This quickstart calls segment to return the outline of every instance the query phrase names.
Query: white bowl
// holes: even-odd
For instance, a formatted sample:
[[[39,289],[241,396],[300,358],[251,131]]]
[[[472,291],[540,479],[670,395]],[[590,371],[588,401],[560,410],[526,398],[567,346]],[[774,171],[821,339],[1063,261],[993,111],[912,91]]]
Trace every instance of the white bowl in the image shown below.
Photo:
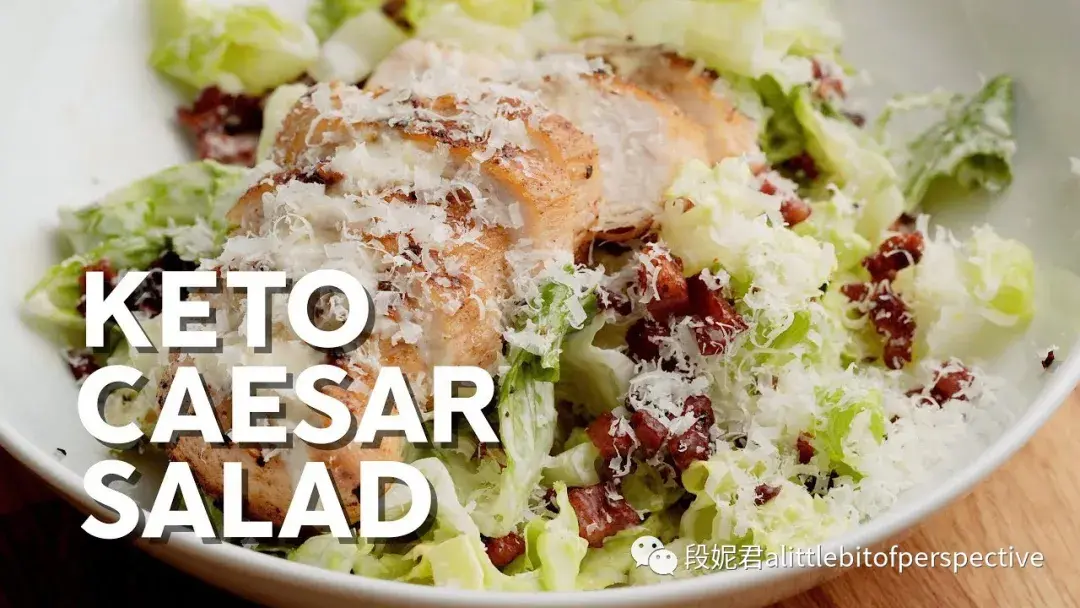
[[[76,388],[54,350],[22,324],[15,311],[22,295],[54,258],[47,236],[59,205],[82,204],[131,179],[187,158],[188,150],[173,121],[176,97],[145,65],[148,48],[143,0],[7,0],[0,10],[0,53],[6,94],[0,100],[0,178],[4,215],[0,227],[0,253],[7,262],[0,330],[10,349],[0,356],[0,444],[85,511],[101,511],[83,492],[81,478],[88,466],[109,456],[81,427],[75,413]],[[962,494],[1005,461],[1045,422],[1080,378],[1080,358],[1071,354],[1078,335],[1074,303],[1049,271],[1055,267],[1080,272],[1080,256],[1071,256],[1080,222],[1076,177],[1069,173],[1070,145],[1080,140],[1075,101],[1080,95],[1070,59],[1080,53],[1080,4],[1056,0],[1034,0],[1023,3],[1000,0],[842,0],[838,8],[847,29],[847,56],[872,73],[870,108],[895,92],[929,90],[938,86],[967,91],[979,86],[979,76],[1008,71],[1017,77],[1019,150],[1016,181],[1006,196],[940,209],[939,219],[954,228],[988,220],[1002,234],[1029,243],[1040,265],[1040,316],[1027,338],[995,362],[994,370],[1008,378],[1012,391],[978,429],[978,437],[955,454],[955,466],[903,497],[891,511],[826,546],[867,547],[895,537]],[[763,605],[806,588],[835,573],[826,569],[730,572],[655,586],[580,594],[506,595],[409,586],[324,571],[224,544],[205,544],[191,534],[175,534],[168,544],[140,543],[152,554],[234,592],[270,604],[457,606],[652,606],[724,601],[728,605]],[[1062,346],[1054,372],[1043,374],[1038,361],[1049,344]],[[145,500],[154,494],[146,474],[137,493]],[[302,0],[291,0],[291,9],[302,14]],[[68,450],[62,461],[55,455],[57,446]]]

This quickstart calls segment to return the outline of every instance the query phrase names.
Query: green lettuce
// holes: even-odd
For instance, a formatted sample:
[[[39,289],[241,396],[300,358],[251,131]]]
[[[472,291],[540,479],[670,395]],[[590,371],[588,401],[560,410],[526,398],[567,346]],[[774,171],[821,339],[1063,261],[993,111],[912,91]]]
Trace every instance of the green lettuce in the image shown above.
[[[324,41],[340,28],[343,23],[356,16],[373,9],[381,10],[383,0],[315,0],[308,6],[307,22],[319,39]]]
[[[231,94],[260,95],[282,84],[294,81],[301,76],[318,55],[319,47],[318,38],[307,24],[287,21],[267,6],[259,4],[223,4],[205,0],[151,0],[151,14],[153,26],[153,46],[150,58],[151,66],[192,93],[214,85]]]
[[[439,12],[445,4],[456,4],[472,19],[509,28],[514,28],[520,26],[534,14],[534,0],[407,0],[403,12],[404,18],[414,26],[418,26],[433,14]]]
[[[825,414],[815,424],[813,443],[817,451],[827,462],[826,467],[843,476],[849,476],[855,481],[861,480],[863,475],[857,468],[857,463],[853,456],[846,451],[845,442],[852,430],[856,417],[863,412],[867,412],[869,429],[875,440],[880,444],[885,438],[885,423],[883,405],[883,396],[879,390],[872,389],[860,392],[840,389],[818,389],[816,393],[818,402]]]
[[[104,261],[115,271],[145,269],[169,250],[192,262],[200,257],[214,255],[223,242],[228,231],[225,213],[235,200],[236,190],[246,172],[241,168],[225,166],[211,161],[200,161],[166,169],[109,194],[93,205],[80,209],[66,209],[61,212],[60,234],[71,255],[50,269],[26,294],[22,309],[30,325],[66,347],[81,348],[85,345],[85,319],[76,309],[83,294],[80,282],[85,267]],[[117,346],[122,335],[116,328],[111,335],[111,347]]]
[[[937,180],[950,178],[967,190],[979,188],[994,192],[1004,189],[1012,182],[1012,159],[1017,148],[1012,124],[1015,103],[1012,77],[1000,75],[986,83],[983,89],[969,99],[960,98],[949,105],[943,118],[932,126],[908,145],[907,162],[903,171],[904,193],[909,209],[916,207],[923,201],[931,185]]]
[[[338,81],[349,83],[360,83],[372,73],[378,64],[398,46],[408,39],[408,34],[380,9],[376,7],[348,19],[325,41],[320,50],[319,57],[309,70],[312,77],[321,82]]]
[[[518,326],[530,329],[544,346],[532,351],[512,345],[508,358],[509,368],[501,375],[498,399],[498,411],[501,445],[506,457],[505,466],[495,486],[481,489],[475,499],[477,508],[473,515],[485,535],[495,537],[510,533],[523,518],[533,491],[540,482],[544,465],[554,444],[556,421],[554,383],[559,380],[561,346],[566,335],[574,329],[574,312],[583,309],[573,288],[556,280],[548,280],[540,288],[538,297]]]
[[[584,328],[568,337],[562,347],[559,382],[556,386],[556,393],[559,398],[584,405],[595,414],[609,411],[622,404],[628,390],[630,381],[634,374],[634,363],[629,357],[618,350],[598,347],[594,343],[595,336],[605,324],[604,317],[597,316]]]
[[[873,243],[877,243],[886,230],[905,209],[904,197],[900,189],[899,177],[894,167],[875,140],[867,133],[845,120],[828,116],[815,106],[806,88],[800,88],[794,100],[794,111],[806,134],[807,150],[823,173],[825,181],[834,183],[862,207],[856,227],[859,234]]]
[[[591,441],[587,441],[568,448],[558,455],[550,457],[543,469],[543,479],[548,485],[558,482],[563,482],[572,487],[583,487],[593,485],[600,482],[598,470],[601,460],[599,451]]]

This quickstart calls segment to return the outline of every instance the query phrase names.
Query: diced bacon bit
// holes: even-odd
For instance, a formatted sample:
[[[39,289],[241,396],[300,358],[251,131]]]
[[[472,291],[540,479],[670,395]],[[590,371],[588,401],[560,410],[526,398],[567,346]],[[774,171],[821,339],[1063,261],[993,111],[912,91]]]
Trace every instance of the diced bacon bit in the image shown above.
[[[866,123],[866,118],[863,114],[856,112],[845,111],[841,111],[841,114],[857,127],[862,129]]]
[[[820,176],[820,172],[814,159],[809,153],[804,151],[798,155],[783,162],[778,168],[788,174],[797,178],[797,181],[802,181],[813,182]]]
[[[892,280],[899,271],[918,263],[921,259],[925,245],[924,236],[918,231],[909,233],[894,235],[883,242],[876,253],[866,257],[862,264],[867,270],[875,282]]]
[[[632,313],[633,307],[629,298],[623,294],[601,287],[597,289],[597,302],[600,310],[613,310],[617,315],[624,316],[628,316]]]
[[[586,430],[589,437],[600,453],[601,457],[606,461],[619,456],[629,457],[634,442],[632,437],[626,432],[611,435],[616,425],[617,418],[610,412],[605,412],[590,423]]]
[[[80,293],[80,298],[75,306],[80,315],[85,316],[86,312],[86,299],[87,273],[92,272],[102,272],[104,281],[103,295],[107,297],[116,285],[117,277],[117,273],[111,266],[108,260],[103,260],[84,266],[81,272],[78,281]]]
[[[194,136],[200,159],[211,159],[223,163],[253,166],[260,132],[262,128],[263,114],[262,110],[263,98],[244,95],[228,95],[216,87],[209,87],[202,91],[191,108],[180,108],[177,112],[179,122]]]
[[[720,292],[710,289],[699,273],[687,281],[689,287],[691,306],[696,313],[699,321],[691,326],[697,342],[699,351],[704,356],[712,356],[722,354],[732,339],[749,327],[731,303],[724,298]]]
[[[1054,364],[1056,356],[1054,350],[1049,350],[1044,358],[1041,362],[1043,369],[1048,369]]]
[[[601,548],[605,539],[629,527],[640,523],[641,519],[637,512],[624,500],[611,500],[607,484],[597,484],[592,486],[571,488],[567,491],[568,499],[578,518],[579,536],[588,541],[590,548]]]
[[[889,231],[904,234],[909,234],[915,232],[916,218],[905,212],[900,215],[890,226]]]
[[[787,226],[794,226],[808,219],[812,213],[812,208],[804,200],[797,198],[785,199],[781,204],[780,211]]]
[[[640,445],[643,456],[647,459],[656,455],[663,447],[668,434],[667,428],[658,420],[648,412],[640,410],[631,415],[630,424]]]
[[[704,395],[694,395],[687,398],[683,406],[683,414],[692,414],[696,420],[696,424],[702,425],[706,430],[715,423],[715,414],[712,407],[712,403],[710,398]]]
[[[778,496],[781,491],[782,487],[765,484],[761,484],[755,487],[755,505],[762,506]]]
[[[784,199],[781,204],[780,211],[787,226],[794,226],[808,219],[812,212],[811,206],[797,196],[793,196]],[[766,180],[762,184],[760,191],[765,194],[770,195],[776,195],[778,191],[774,184]]]
[[[683,472],[696,461],[708,459],[711,449],[708,431],[696,425],[680,435],[669,439],[667,446],[673,462],[678,471]]]
[[[68,366],[73,376],[78,383],[87,377],[100,368],[91,351],[83,349],[70,349],[65,353]]]
[[[851,283],[841,286],[840,291],[844,295],[852,302],[861,302],[865,300],[869,294],[870,289],[868,284],[864,283]]]
[[[670,335],[670,330],[668,326],[646,318],[641,318],[628,329],[626,336],[627,345],[630,356],[637,361],[654,361],[660,358],[660,340]]]
[[[833,97],[846,98],[846,93],[842,80],[836,77],[817,60],[812,60],[812,75],[817,84],[813,91],[815,96],[821,99],[828,99]]]
[[[638,278],[640,291],[651,296],[646,302],[647,311],[658,321],[665,321],[673,315],[686,313],[689,303],[689,296],[687,282],[683,275],[683,261],[664,248],[650,243],[643,250],[645,261],[638,270]],[[655,280],[655,292],[650,288]]]
[[[876,285],[871,296],[870,319],[876,330],[885,340],[883,351],[884,364],[890,369],[900,369],[912,360],[912,351],[916,328],[914,318],[901,296],[893,291],[890,282],[882,281]]]
[[[493,565],[497,568],[502,569],[508,565],[525,552],[525,541],[521,536],[515,533],[510,533],[504,536],[495,538],[484,538],[486,548],[486,552]]]
[[[693,414],[695,421],[691,428],[678,436],[671,437],[667,442],[668,451],[677,470],[681,472],[686,470],[694,461],[705,460],[711,455],[712,449],[709,430],[715,422],[715,415],[712,409],[712,402],[706,395],[690,396],[683,405],[683,414]]]
[[[809,464],[817,452],[812,444],[812,436],[805,432],[800,432],[796,440],[796,447],[798,455],[798,464]]]
[[[930,398],[940,406],[953,399],[962,400],[967,400],[966,390],[971,386],[973,379],[971,372],[966,368],[961,368],[943,372],[939,371],[936,377],[935,383],[930,392]]]
[[[126,303],[128,308],[132,310],[140,310],[152,318],[162,313],[163,299],[162,291],[163,285],[163,272],[188,271],[195,270],[199,264],[181,259],[175,252],[169,251],[150,265],[148,275],[132,294]],[[190,290],[182,287],[180,291],[181,299],[187,299]]]

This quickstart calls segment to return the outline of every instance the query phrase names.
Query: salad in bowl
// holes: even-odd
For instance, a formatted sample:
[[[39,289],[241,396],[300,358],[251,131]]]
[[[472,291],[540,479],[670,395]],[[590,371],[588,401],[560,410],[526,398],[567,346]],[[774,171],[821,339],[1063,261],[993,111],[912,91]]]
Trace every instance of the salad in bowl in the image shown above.
[[[936,197],[1001,191],[1012,183],[1014,81],[1006,74],[987,79],[979,90],[904,96],[871,120],[854,101],[860,76],[841,53],[842,31],[824,0],[591,0],[315,0],[301,22],[258,3],[152,0],[154,48],[148,63],[178,91],[177,120],[191,137],[193,159],[145,177],[85,207],[63,210],[59,226],[69,253],[26,294],[26,320],[62,347],[77,381],[106,364],[132,365],[150,379],[143,388],[112,392],[104,406],[109,422],[153,428],[170,378],[183,366],[194,366],[204,378],[227,436],[231,366],[274,364],[295,372],[324,362],[344,369],[351,382],[322,389],[361,416],[381,367],[401,368],[422,411],[429,409],[433,365],[471,365],[490,371],[499,384],[487,413],[500,439],[489,446],[464,428],[450,445],[410,445],[394,437],[336,448],[214,446],[189,435],[165,446],[135,445],[147,456],[190,463],[207,505],[216,509],[223,493],[222,462],[241,462],[248,475],[247,514],[280,525],[305,462],[326,462],[351,523],[359,518],[359,463],[371,459],[408,462],[425,474],[438,501],[433,524],[411,538],[388,541],[313,533],[296,543],[225,540],[284,558],[361,576],[453,588],[522,591],[590,590],[647,584],[747,566],[747,557],[815,545],[879,516],[943,466],[983,412],[1000,397],[1003,381],[983,364],[1022,336],[1037,314],[1035,260],[1029,248],[983,224],[961,234],[933,224],[923,204]],[[372,294],[372,338],[352,352],[322,352],[304,344],[289,326],[284,298],[270,300],[271,351],[246,347],[247,306],[242,292],[187,293],[211,303],[222,348],[208,353],[139,352],[115,330],[107,353],[84,349],[86,272],[102,271],[114,282],[133,269],[152,273],[128,303],[149,335],[160,337],[161,271],[282,271],[293,277],[326,268],[349,272]],[[653,537],[680,558],[699,545],[736,547],[740,557],[707,569],[681,563],[669,576],[638,565],[631,548],[640,537]],[[284,403],[284,416],[266,423],[289,427],[318,419],[290,389],[264,388]],[[314,306],[319,325],[341,325],[348,307],[331,295]],[[892,118],[915,109],[932,116],[918,134],[899,137]],[[388,509],[410,500],[390,489]]]

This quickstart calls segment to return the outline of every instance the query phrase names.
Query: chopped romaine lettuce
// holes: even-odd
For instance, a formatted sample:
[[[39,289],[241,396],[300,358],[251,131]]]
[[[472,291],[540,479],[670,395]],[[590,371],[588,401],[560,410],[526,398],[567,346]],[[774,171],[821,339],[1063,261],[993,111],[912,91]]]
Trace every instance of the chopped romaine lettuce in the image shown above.
[[[348,19],[322,45],[318,60],[308,69],[311,76],[321,82],[340,81],[351,84],[360,83],[370,75],[378,64],[395,48],[408,39],[408,35],[380,9],[376,7]]]
[[[904,174],[904,193],[909,209],[916,207],[922,202],[933,182],[941,178],[951,178],[968,190],[979,188],[995,192],[1007,187],[1012,181],[1011,164],[1016,148],[1012,124],[1014,108],[1013,80],[1010,76],[1002,75],[988,81],[981,91],[968,100],[960,99],[949,105],[944,117],[909,144]]]
[[[510,532],[524,516],[530,496],[541,480],[543,467],[553,446],[556,422],[554,384],[560,377],[559,363],[563,338],[574,329],[574,311],[583,309],[572,287],[551,279],[541,286],[538,301],[534,303],[523,322],[542,345],[539,351],[513,346],[508,357],[509,367],[501,376],[498,403],[499,425],[501,444],[506,456],[506,464],[494,487],[482,488],[474,498],[477,506],[473,516],[486,536],[498,537]]]
[[[624,401],[630,381],[634,374],[634,363],[628,356],[617,350],[597,347],[593,342],[598,332],[605,324],[604,317],[597,316],[588,326],[568,337],[563,346],[560,361],[560,378],[555,391],[559,398],[584,405],[591,411],[597,414],[614,409]]]
[[[306,24],[290,22],[264,5],[247,3],[235,4],[216,3],[209,0],[152,0],[153,42],[150,64],[157,70],[193,93],[213,85],[230,94],[260,95],[277,86],[296,80],[318,56],[319,45],[316,35]]]
[[[839,271],[846,271],[859,267],[863,259],[874,251],[871,242],[857,231],[856,226],[859,214],[854,202],[845,194],[837,189],[831,189],[832,196],[829,200],[811,202],[812,214],[807,220],[792,228],[798,234],[809,236],[832,245],[836,254]]]
[[[624,584],[628,581],[629,575],[637,566],[630,550],[634,542],[641,536],[654,536],[665,542],[669,541],[674,534],[673,525],[665,514],[654,514],[646,518],[640,525],[625,529],[606,539],[602,547],[590,549],[582,562],[577,581],[578,589],[588,591],[601,589]]]
[[[80,209],[68,209],[61,212],[61,234],[72,255],[47,271],[45,275],[26,295],[23,310],[33,326],[66,347],[77,348],[84,346],[85,320],[76,308],[83,294],[80,280],[85,267],[105,261],[115,271],[146,268],[170,249],[189,261],[214,254],[223,242],[229,227],[224,218],[228,207],[235,201],[235,189],[245,174],[244,169],[220,165],[211,161],[201,161],[169,168],[109,194],[96,204]],[[120,333],[117,327],[113,333],[113,347],[119,344]]]
[[[174,166],[145,177],[109,194],[93,205],[77,209],[63,209],[60,213],[60,230],[74,254],[85,254],[111,240],[119,238],[143,237],[152,240],[173,237],[178,229],[194,225],[200,220],[210,223],[216,234],[222,235],[225,214],[235,201],[236,188],[247,173],[246,169],[206,160]],[[211,253],[221,242],[208,246],[203,254]]]
[[[548,485],[558,482],[563,482],[571,486],[578,487],[589,486],[600,482],[598,467],[601,459],[599,451],[590,440],[567,449],[558,455],[550,457],[543,471],[543,479]]]
[[[863,412],[867,412],[869,429],[878,444],[885,438],[885,423],[883,407],[883,396],[879,390],[855,390],[852,386],[844,389],[820,389],[816,391],[817,399],[824,413],[823,417],[816,423],[813,442],[817,450],[827,461],[827,467],[843,476],[848,476],[858,482],[863,476],[857,467],[857,463],[851,454],[846,451],[845,444],[857,416]]]
[[[329,38],[347,21],[358,15],[373,9],[381,10],[383,0],[313,0],[308,8],[307,22],[319,39],[324,41]]]
[[[999,351],[1027,327],[1035,313],[1035,263],[1031,251],[1020,242],[1000,237],[989,225],[975,227],[967,241],[960,242],[941,227],[927,240],[923,257],[919,264],[900,272],[894,283],[918,318],[915,356],[934,358],[986,358]]]
[[[836,184],[861,207],[857,228],[859,234],[873,243],[877,243],[883,234],[904,210],[904,199],[899,186],[899,178],[895,169],[873,138],[847,121],[827,116],[813,104],[808,90],[801,88],[795,98],[794,111],[805,131],[808,151],[825,175],[825,180]]]
[[[719,267],[730,275],[733,292],[741,301],[752,321],[765,324],[770,335],[778,335],[791,325],[797,312],[804,309],[809,301],[820,296],[820,286],[828,281],[837,264],[832,245],[796,233],[784,226],[779,210],[780,198],[762,194],[746,158],[728,158],[711,168],[698,161],[691,161],[684,166],[667,194],[668,201],[662,214],[660,234],[673,253],[683,260],[686,274],[694,274],[706,268],[715,270]],[[692,208],[686,209],[685,200],[693,202]]]
[[[404,18],[415,26],[419,26],[434,13],[438,12],[446,4],[458,4],[468,16],[478,21],[490,23],[509,28],[514,28],[520,26],[534,14],[534,5],[533,0],[407,0],[403,13]]]
[[[779,82],[771,76],[766,75],[755,82],[762,103],[769,113],[762,132],[761,146],[770,164],[777,165],[797,156],[805,151],[806,139],[801,125],[794,111],[793,94],[785,93]]]
[[[310,538],[289,555],[290,561],[294,561],[333,571],[348,573],[352,571],[359,552],[358,546],[355,540],[343,540],[330,535],[321,535]]]

